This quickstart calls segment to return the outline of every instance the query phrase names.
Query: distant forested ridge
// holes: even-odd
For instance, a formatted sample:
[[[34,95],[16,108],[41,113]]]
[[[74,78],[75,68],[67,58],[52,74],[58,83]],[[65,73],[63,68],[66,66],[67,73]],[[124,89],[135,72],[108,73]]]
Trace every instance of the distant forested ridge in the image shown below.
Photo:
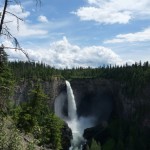
[[[150,66],[149,62],[146,62],[142,64],[141,62],[130,65],[127,64],[122,66],[113,65],[115,66],[109,65],[106,66],[104,65],[97,68],[86,67],[88,68],[78,67],[69,69],[67,68],[61,69],[63,68],[57,69],[55,68],[50,66],[43,63],[27,62],[17,61],[19,62],[9,62],[8,64],[10,68],[11,68],[16,79],[25,78],[34,78],[40,78],[44,80],[48,79],[54,76],[59,76],[66,79],[79,78],[101,78],[112,79],[118,81],[124,81],[131,80],[134,78],[142,80],[149,81],[150,79],[149,77],[150,73]]]
[[[49,80],[54,77],[57,77],[65,79],[84,78],[100,78],[113,80],[124,84],[124,88],[127,93],[133,97],[135,93],[136,95],[140,89],[146,84],[144,83],[150,82],[150,66],[149,62],[146,62],[142,64],[141,62],[130,65],[127,64],[122,66],[116,66],[118,65],[113,66],[109,65],[105,66],[101,66],[97,68],[93,68],[89,67],[85,68],[81,67],[78,67],[70,69],[66,68],[62,69],[57,69],[43,63],[28,62],[24,62],[21,61],[17,62],[9,62],[9,68],[11,68],[14,78],[17,81],[21,79],[30,79],[34,80],[39,79],[45,81]]]

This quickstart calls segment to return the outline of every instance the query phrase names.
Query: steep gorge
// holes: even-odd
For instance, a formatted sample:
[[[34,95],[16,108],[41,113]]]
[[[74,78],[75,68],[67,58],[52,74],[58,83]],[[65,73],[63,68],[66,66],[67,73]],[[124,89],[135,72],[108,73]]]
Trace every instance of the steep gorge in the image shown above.
[[[140,94],[138,92],[136,97],[130,97],[123,92],[124,85],[118,82],[110,80],[102,79],[72,79],[70,82],[76,99],[77,111],[78,117],[92,117],[96,118],[95,127],[86,129],[84,135],[85,138],[89,140],[94,137],[101,142],[104,143],[103,138],[107,138],[107,132],[102,132],[103,129],[108,126],[108,125],[112,120],[114,118],[126,120],[129,122],[136,117],[138,118],[138,123],[140,127],[149,131],[150,127],[150,112],[146,109],[150,108],[150,93],[149,95],[150,84],[147,84],[143,89]],[[64,116],[68,114],[67,107],[68,104],[67,99],[67,93],[66,89],[65,80],[57,78],[55,78],[49,82],[41,81],[41,85],[45,93],[49,98],[49,106],[54,110],[54,104],[55,100],[59,97],[60,103],[63,103],[63,107],[62,112]],[[15,93],[13,97],[16,102],[24,101],[27,95],[28,91],[34,87],[34,82],[27,83],[29,82],[24,81],[17,85],[16,88]],[[95,137],[95,132],[98,134]]]

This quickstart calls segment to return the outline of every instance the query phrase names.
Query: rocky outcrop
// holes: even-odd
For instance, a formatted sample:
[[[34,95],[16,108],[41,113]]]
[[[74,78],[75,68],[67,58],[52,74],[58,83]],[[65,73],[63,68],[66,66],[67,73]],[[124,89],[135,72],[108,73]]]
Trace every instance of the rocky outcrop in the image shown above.
[[[105,122],[102,122],[102,123],[90,128],[85,129],[83,136],[88,141],[90,142],[93,138],[97,140],[97,141],[101,141],[101,145],[102,144],[107,140],[110,135],[110,134],[107,129],[107,125],[109,125]]]
[[[59,93],[65,89],[65,84],[64,80],[56,77],[54,77],[49,81],[38,81],[39,84],[40,82],[41,87],[43,90],[44,94],[46,94],[48,98],[48,103],[51,108],[54,109],[54,103],[55,99],[59,94]],[[18,83],[17,84],[15,87],[14,93],[12,98],[15,102],[17,105],[21,102],[29,100],[29,94],[34,88],[37,83],[37,81],[32,80],[28,81],[30,80],[23,80]]]
[[[62,144],[63,150],[69,150],[70,145],[71,147],[72,132],[70,128],[68,127],[67,123],[65,123],[63,128],[62,131]]]

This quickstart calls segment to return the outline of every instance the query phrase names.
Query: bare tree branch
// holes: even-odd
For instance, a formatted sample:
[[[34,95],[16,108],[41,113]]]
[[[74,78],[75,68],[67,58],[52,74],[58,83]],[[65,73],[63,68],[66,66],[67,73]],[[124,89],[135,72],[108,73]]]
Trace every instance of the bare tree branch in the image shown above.
[[[11,14],[11,15],[16,17],[18,19],[22,21],[23,21],[23,19],[12,13],[8,11],[6,11],[6,13]]]
[[[41,0],[35,0],[36,2],[36,6],[41,6]]]
[[[19,32],[19,20],[23,21],[23,19],[14,14],[10,12],[6,11],[6,13],[10,14],[15,17],[17,18],[17,29]]]
[[[25,52],[26,51],[21,48],[17,48],[17,50],[21,50],[25,55],[28,59],[29,62],[30,60],[28,54]],[[4,45],[4,49],[12,49],[16,50],[16,48],[9,47],[5,47]]]

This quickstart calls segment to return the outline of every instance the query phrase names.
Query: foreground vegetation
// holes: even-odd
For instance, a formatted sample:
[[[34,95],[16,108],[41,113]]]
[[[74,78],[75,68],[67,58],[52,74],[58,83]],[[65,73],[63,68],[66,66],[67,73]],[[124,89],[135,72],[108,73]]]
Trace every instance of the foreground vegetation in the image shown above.
[[[62,149],[61,142],[62,137],[61,132],[62,127],[63,129],[63,122],[57,117],[54,114],[48,106],[47,102],[47,97],[43,92],[37,80],[35,88],[27,94],[30,94],[30,100],[23,102],[19,105],[15,106],[13,102],[10,98],[14,88],[16,81],[13,75],[13,73],[9,66],[8,65],[6,52],[2,51],[2,56],[3,56],[0,62],[0,149],[3,150],[21,150],[25,147],[30,150],[37,149],[36,145],[40,146],[44,148],[50,148],[59,150]],[[24,136],[22,136],[30,133],[33,137],[33,142],[29,140],[28,144],[24,144],[27,146],[23,146]],[[21,133],[24,134],[21,136]]]

